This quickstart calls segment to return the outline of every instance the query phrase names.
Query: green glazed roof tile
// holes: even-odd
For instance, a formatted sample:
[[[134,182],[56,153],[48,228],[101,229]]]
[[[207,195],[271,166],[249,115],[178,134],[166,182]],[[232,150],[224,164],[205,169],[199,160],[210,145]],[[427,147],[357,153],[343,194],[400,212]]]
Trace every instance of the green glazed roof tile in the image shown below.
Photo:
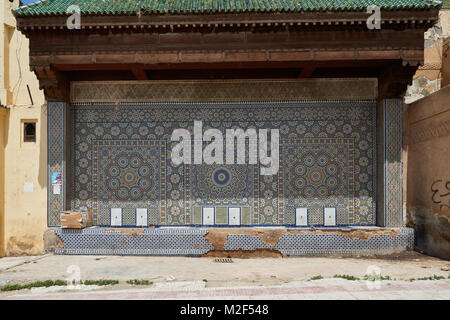
[[[15,15],[19,17],[53,15],[65,15],[69,6],[74,5],[78,6],[84,15],[123,15],[136,13],[139,9],[150,14],[162,14],[166,13],[175,14],[217,13],[268,12],[337,11],[362,11],[371,5],[376,5],[385,10],[415,10],[435,8],[441,5],[441,1],[423,0],[42,0],[32,4],[14,9]]]

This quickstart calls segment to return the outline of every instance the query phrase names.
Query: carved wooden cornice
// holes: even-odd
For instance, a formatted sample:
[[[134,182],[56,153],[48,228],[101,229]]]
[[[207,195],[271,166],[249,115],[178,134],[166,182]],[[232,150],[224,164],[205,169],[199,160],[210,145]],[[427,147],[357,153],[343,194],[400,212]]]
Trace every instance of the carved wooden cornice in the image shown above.
[[[406,92],[408,85],[412,84],[413,77],[417,70],[418,66],[417,64],[406,64],[404,60],[403,63],[394,63],[389,66],[387,66],[378,78],[379,87],[378,88],[379,91],[378,94],[379,99],[386,99],[403,97]]]
[[[176,31],[188,28],[205,29],[225,29],[248,28],[289,28],[317,26],[323,28],[341,26],[352,28],[365,25],[370,14],[363,12],[312,12],[290,13],[257,13],[221,14],[171,15],[172,14],[156,15],[92,16],[82,16],[81,28],[89,30],[102,29],[121,29],[125,30],[146,29]],[[438,20],[438,9],[425,10],[381,11],[381,24],[386,27],[395,25],[420,26],[428,28]],[[45,16],[43,17],[17,17],[18,28],[23,31],[31,30],[60,29],[67,29],[66,24],[67,16]]]
[[[412,50],[393,49],[389,50],[369,50],[362,48],[360,49],[336,50],[301,49],[295,50],[270,49],[262,50],[219,50],[207,51],[197,50],[193,51],[189,50],[156,51],[144,52],[108,52],[77,54],[69,53],[54,53],[50,52],[39,54],[32,54],[30,58],[30,65],[34,67],[56,65],[95,65],[100,66],[103,64],[135,64],[146,65],[149,67],[160,64],[210,63],[214,63],[277,62],[287,62],[306,63],[326,61],[341,61],[343,65],[345,61],[398,60],[403,61],[403,65],[411,65],[416,66],[422,64],[424,57],[423,50],[418,49]]]
[[[45,96],[47,101],[68,101],[70,93],[69,82],[62,73],[55,70],[48,65],[44,66],[32,66],[30,70],[34,71],[39,81],[39,88],[44,91]]]
[[[388,70],[380,76],[380,97],[404,92],[417,67],[423,63],[423,32],[438,20],[438,11],[434,9],[421,11],[383,11],[381,30],[369,30],[366,25],[368,14],[364,12],[330,12],[267,14],[167,15],[121,16],[81,16],[81,30],[67,30],[66,17],[18,17],[18,27],[30,40],[30,67],[35,71],[48,99],[59,101],[68,101],[69,86],[63,72],[82,70],[129,70],[137,80],[146,80],[146,70],[169,68],[184,68],[189,65],[206,64],[212,67],[228,68],[232,65],[260,63],[263,68],[273,64],[290,63],[294,68],[303,68],[300,78],[305,78],[313,73],[315,66],[323,62],[336,63],[329,68],[346,66],[361,67],[378,67],[368,63],[379,63],[381,73],[391,63],[400,64],[395,72]]]
[[[97,33],[87,33],[82,30],[66,31],[42,31],[29,33],[31,64],[46,60],[45,65],[56,64],[72,64],[132,63],[153,65],[166,63],[170,64],[199,63],[224,63],[257,61],[264,62],[289,61],[331,61],[354,60],[402,60],[405,64],[416,65],[423,63],[423,30],[412,28],[401,32],[391,29],[384,29],[376,31],[363,30],[336,30],[328,32],[291,30],[281,31],[249,32],[251,31],[206,33],[194,31],[190,32],[156,33],[138,32],[131,33],[102,30]]]
[[[71,83],[71,102],[77,103],[108,102],[113,103],[122,102],[219,102],[234,101],[238,102],[247,101],[289,101],[312,100],[377,100],[377,79],[371,78],[361,78],[359,79],[309,79],[287,80],[218,80],[164,81],[118,81],[96,82],[84,81]]]

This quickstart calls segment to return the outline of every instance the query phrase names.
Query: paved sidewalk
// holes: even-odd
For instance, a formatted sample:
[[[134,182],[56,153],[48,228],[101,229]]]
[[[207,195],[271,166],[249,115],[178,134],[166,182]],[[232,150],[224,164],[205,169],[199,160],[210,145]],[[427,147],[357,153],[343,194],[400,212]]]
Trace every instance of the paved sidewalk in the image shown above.
[[[0,299],[13,300],[36,300],[44,299],[53,300],[103,300],[116,299],[147,300],[154,299],[163,300],[167,299],[172,300],[182,299],[191,300],[201,300],[210,299],[231,300],[235,299],[244,300],[251,300],[255,299],[270,300],[274,299],[279,300],[292,299],[301,300],[305,299],[312,300],[326,300],[330,299],[337,300],[392,300],[401,300],[405,299],[414,300],[419,299],[450,300],[450,280],[428,281],[421,281],[410,283],[402,281],[383,281],[378,285],[372,282],[360,281],[352,281],[341,279],[326,279],[309,282],[292,283],[282,286],[215,288],[199,288],[194,284],[193,288],[187,287],[183,289],[169,288],[161,289],[155,288],[119,290],[104,290],[88,292],[44,292],[49,289],[34,290],[30,292],[13,294],[9,296],[0,296]]]
[[[49,256],[50,255],[42,255],[40,256],[24,256],[14,257],[0,258],[0,271],[3,270],[7,270],[29,263],[43,259]]]
[[[86,280],[120,280],[118,285],[103,287],[88,286],[78,289],[61,291],[64,287],[37,288],[18,291],[0,292],[0,299],[85,299],[167,299],[412,299],[450,299],[450,262],[412,252],[397,256],[374,258],[304,257],[288,258],[271,258],[233,259],[233,263],[217,263],[214,258],[104,256],[66,256],[50,255],[31,257],[0,258],[0,287],[9,284],[23,284],[37,281],[77,279]],[[334,278],[335,275],[347,275],[363,279],[366,274],[374,269],[393,281],[382,281],[379,289],[372,289],[373,282],[347,280]],[[133,286],[125,282],[132,279],[147,280],[152,283],[145,286]],[[411,282],[408,280],[434,276],[445,277],[445,280],[419,280]],[[311,280],[318,275],[323,280]]]

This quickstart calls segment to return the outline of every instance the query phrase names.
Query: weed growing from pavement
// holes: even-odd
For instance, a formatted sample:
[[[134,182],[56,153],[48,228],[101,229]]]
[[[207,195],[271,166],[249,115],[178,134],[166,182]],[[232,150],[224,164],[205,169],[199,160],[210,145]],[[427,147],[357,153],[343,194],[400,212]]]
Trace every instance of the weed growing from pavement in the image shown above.
[[[115,285],[119,283],[119,281],[117,280],[85,280],[84,282],[82,281],[79,283],[86,285],[96,285],[100,286],[111,285]]]
[[[369,275],[365,275],[363,279],[365,280],[372,281],[393,280],[389,277],[391,276],[384,276],[373,274]]]
[[[46,287],[46,288],[54,286],[66,286],[68,285],[67,281],[63,280],[46,280],[44,281],[38,281],[30,283],[24,284],[12,284],[6,285],[1,288],[1,291],[15,291],[24,289],[28,289],[42,287]],[[118,284],[120,282],[117,280],[85,280],[84,282],[80,280],[80,284],[89,285],[96,285],[101,286]],[[72,284],[76,284],[75,281],[72,281]]]
[[[335,275],[332,277],[336,278],[340,278],[353,281],[360,280],[360,278],[349,275]]]
[[[372,281],[389,280],[393,280],[390,276],[372,275],[365,275],[363,279],[364,280]],[[350,275],[339,275],[337,274],[332,277],[334,278],[340,278],[352,281],[362,280],[360,278]],[[308,281],[314,280],[318,280],[325,279],[320,274],[309,279]]]
[[[6,285],[1,288],[1,291],[11,291],[41,287],[61,286],[65,286],[67,285],[67,281],[61,280],[55,280],[57,281],[50,280],[47,280],[43,281],[38,281],[22,285],[20,284],[16,284]]]
[[[142,280],[134,279],[132,280],[127,280],[126,282],[127,284],[136,285],[150,285],[154,283],[147,280]]]
[[[203,282],[208,282],[208,280],[207,279],[203,279]]]
[[[418,278],[410,278],[409,281],[411,282],[421,280],[441,280],[445,279],[445,276],[442,276],[435,275],[431,276]],[[450,278],[450,274],[448,278],[449,280]]]
[[[419,278],[416,280],[441,280],[446,278],[442,276],[440,276],[434,275],[432,276]]]

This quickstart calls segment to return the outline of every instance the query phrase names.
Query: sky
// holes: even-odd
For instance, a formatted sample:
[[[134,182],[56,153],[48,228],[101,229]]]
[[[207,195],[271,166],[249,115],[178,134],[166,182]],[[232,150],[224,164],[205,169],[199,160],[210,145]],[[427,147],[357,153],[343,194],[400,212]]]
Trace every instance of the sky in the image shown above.
[[[22,3],[24,4],[28,4],[39,1],[37,0],[22,0]]]

